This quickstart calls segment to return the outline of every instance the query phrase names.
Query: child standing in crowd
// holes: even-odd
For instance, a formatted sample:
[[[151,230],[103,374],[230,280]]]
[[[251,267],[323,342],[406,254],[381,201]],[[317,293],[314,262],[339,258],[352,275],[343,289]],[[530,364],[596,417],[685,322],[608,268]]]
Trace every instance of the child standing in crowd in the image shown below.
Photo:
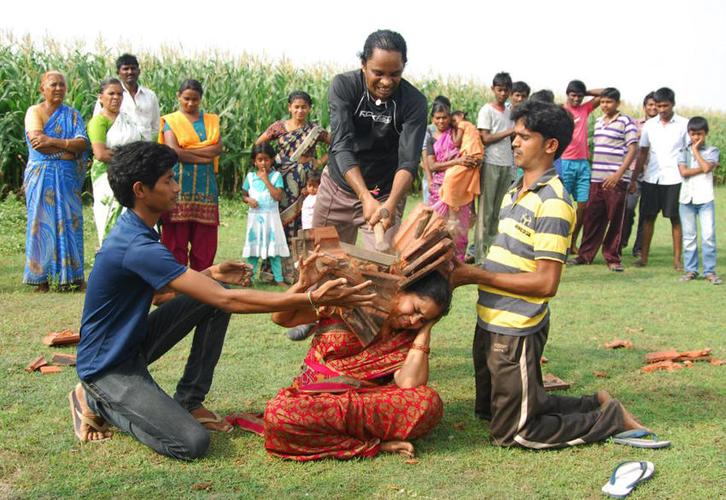
[[[704,276],[707,282],[716,285],[723,284],[722,279],[716,274],[715,269],[717,259],[716,252],[714,205],[713,170],[718,167],[720,153],[718,147],[706,145],[706,137],[709,131],[708,123],[705,118],[698,116],[688,120],[687,128],[690,144],[681,150],[678,162],[678,168],[683,179],[679,197],[679,210],[683,235],[683,256],[685,273],[682,277],[682,281],[692,281],[698,276],[697,219],[701,229],[702,257]]]
[[[495,75],[491,88],[495,99],[484,105],[479,112],[477,123],[486,150],[481,177],[481,184],[475,236],[476,251],[475,260],[478,264],[483,262],[487,251],[497,233],[499,210],[502,200],[514,177],[511,138],[513,131],[513,123],[510,117],[511,110],[505,106],[512,87],[512,80],[508,73],[502,72]]]
[[[256,172],[249,172],[245,178],[242,191],[243,201],[249,205],[246,234],[246,240],[242,256],[247,259],[253,267],[253,276],[257,275],[260,260],[269,258],[275,282],[279,286],[284,286],[281,257],[286,257],[290,255],[280,217],[278,204],[283,195],[283,180],[280,173],[271,169],[275,155],[274,149],[267,142],[253,146],[251,156]]]
[[[522,81],[516,81],[512,85],[511,93],[509,99],[509,108],[514,109],[521,104],[529,98],[531,90],[529,86],[526,82]]]
[[[302,229],[309,229],[313,227],[312,221],[317,193],[320,183],[320,172],[314,171],[309,173],[306,183],[306,196],[303,200],[301,217],[302,221]]]
[[[589,198],[584,210],[583,235],[579,255],[567,261],[569,265],[591,264],[602,245],[602,252],[608,267],[611,271],[622,272],[623,268],[621,261],[621,239],[626,195],[628,191],[630,179],[630,167],[637,153],[638,133],[637,128],[632,118],[619,112],[620,92],[614,88],[605,88],[600,96],[603,115],[596,122],[593,136],[594,150]]]
[[[602,89],[588,90],[583,82],[579,80],[571,80],[566,89],[567,100],[564,107],[572,115],[575,126],[571,142],[562,155],[559,174],[566,189],[577,205],[577,217],[571,242],[570,253],[574,254],[578,252],[576,244],[582,224],[585,205],[589,198],[590,182],[591,173],[590,172],[588,140],[588,117],[600,104],[600,96]],[[594,98],[583,103],[584,96],[594,96]]]

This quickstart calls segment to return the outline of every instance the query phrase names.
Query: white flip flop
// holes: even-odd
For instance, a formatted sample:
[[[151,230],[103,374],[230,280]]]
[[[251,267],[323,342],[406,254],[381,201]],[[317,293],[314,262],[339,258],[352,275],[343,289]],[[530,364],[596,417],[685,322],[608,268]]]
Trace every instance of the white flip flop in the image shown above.
[[[655,471],[655,467],[653,463],[648,461],[626,461],[617,465],[612,474],[609,481],[602,488],[602,492],[609,497],[621,499],[627,497],[635,488],[638,484],[651,478]]]

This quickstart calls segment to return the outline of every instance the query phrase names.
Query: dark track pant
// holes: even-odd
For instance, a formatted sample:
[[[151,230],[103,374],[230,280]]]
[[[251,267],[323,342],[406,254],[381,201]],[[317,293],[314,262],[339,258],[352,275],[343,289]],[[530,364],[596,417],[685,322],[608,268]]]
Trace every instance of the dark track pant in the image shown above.
[[[612,189],[603,189],[603,183],[593,183],[590,188],[590,195],[584,210],[583,235],[579,251],[578,258],[591,264],[601,247],[603,255],[607,264],[621,264],[621,244],[625,205],[628,184],[620,182]]]
[[[476,326],[473,349],[476,383],[476,411],[483,416],[488,409],[491,413],[490,434],[494,444],[501,446],[518,446],[534,449],[557,448],[600,441],[624,430],[622,406],[614,399],[601,408],[595,395],[582,397],[569,397],[549,395],[545,392],[541,376],[540,360],[548,335],[548,324],[535,333],[520,337],[493,333]],[[487,409],[487,391],[489,405]]]
[[[210,441],[208,431],[191,416],[190,411],[201,406],[211,386],[214,370],[221,354],[230,314],[195,300],[185,295],[181,295],[159,307],[150,314],[148,319],[149,335],[140,352],[89,381],[83,381],[89,407],[109,422],[161,454],[180,459],[189,460],[203,456],[206,452]],[[172,348],[192,330],[195,330],[190,354],[173,398],[166,394],[150,375],[148,366]]]

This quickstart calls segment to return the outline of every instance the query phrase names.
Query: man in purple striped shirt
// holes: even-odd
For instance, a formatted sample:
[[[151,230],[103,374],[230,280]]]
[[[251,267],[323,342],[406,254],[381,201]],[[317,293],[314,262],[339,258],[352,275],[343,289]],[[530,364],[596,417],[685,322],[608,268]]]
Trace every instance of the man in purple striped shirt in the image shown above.
[[[620,94],[616,88],[608,88],[603,90],[600,96],[600,105],[603,115],[596,121],[594,133],[594,148],[591,177],[590,196],[584,210],[583,237],[578,256],[567,262],[574,265],[591,264],[601,246],[607,266],[611,271],[622,272],[623,268],[621,261],[621,242],[625,203],[631,174],[629,167],[637,152],[638,130],[632,118],[619,112]]]

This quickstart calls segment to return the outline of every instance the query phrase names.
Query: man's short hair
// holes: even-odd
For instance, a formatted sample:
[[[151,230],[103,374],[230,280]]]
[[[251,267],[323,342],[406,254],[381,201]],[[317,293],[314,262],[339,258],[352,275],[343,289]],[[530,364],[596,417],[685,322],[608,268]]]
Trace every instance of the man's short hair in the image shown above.
[[[566,94],[574,93],[579,94],[584,96],[587,92],[587,88],[585,84],[580,80],[573,80],[568,83],[566,90]]]
[[[152,142],[138,141],[116,148],[107,170],[108,180],[114,195],[121,205],[128,208],[133,208],[135,204],[135,195],[133,191],[133,186],[136,182],[140,182],[146,186],[153,189],[158,179],[168,172],[178,161],[178,157],[175,151],[168,146]]]
[[[613,87],[608,87],[604,89],[603,90],[600,96],[602,98],[608,98],[618,102],[620,101],[620,94],[619,90]]]
[[[512,82],[511,92],[514,93],[519,93],[524,94],[529,97],[531,90],[529,86],[526,82],[522,81],[518,81],[513,83]]]
[[[512,80],[510,75],[506,72],[498,72],[494,77],[492,83],[492,87],[496,86],[503,87],[508,89],[512,89]]]
[[[656,92],[652,91],[645,95],[645,96],[643,99],[643,106],[645,107],[648,101],[651,100],[655,100],[655,96],[654,98],[655,93]]]
[[[706,118],[699,116],[694,117],[690,118],[687,124],[687,130],[690,132],[697,132],[702,131],[708,134],[709,132],[709,127]]]
[[[522,118],[525,129],[541,134],[544,139],[556,139],[558,142],[558,147],[554,156],[555,159],[559,158],[569,144],[571,140],[574,129],[574,122],[571,115],[561,106],[554,104],[530,99],[514,109],[512,112],[511,119],[516,122]]]
[[[656,103],[663,102],[670,102],[671,104],[675,104],[675,95],[674,91],[667,87],[662,87],[655,91],[653,97]]]
[[[132,54],[125,53],[117,58],[116,63],[116,68],[118,72],[122,66],[127,65],[135,66],[139,67],[138,59]]]
[[[547,89],[542,89],[533,93],[529,98],[531,100],[550,103],[554,103],[554,94],[551,90]]]

